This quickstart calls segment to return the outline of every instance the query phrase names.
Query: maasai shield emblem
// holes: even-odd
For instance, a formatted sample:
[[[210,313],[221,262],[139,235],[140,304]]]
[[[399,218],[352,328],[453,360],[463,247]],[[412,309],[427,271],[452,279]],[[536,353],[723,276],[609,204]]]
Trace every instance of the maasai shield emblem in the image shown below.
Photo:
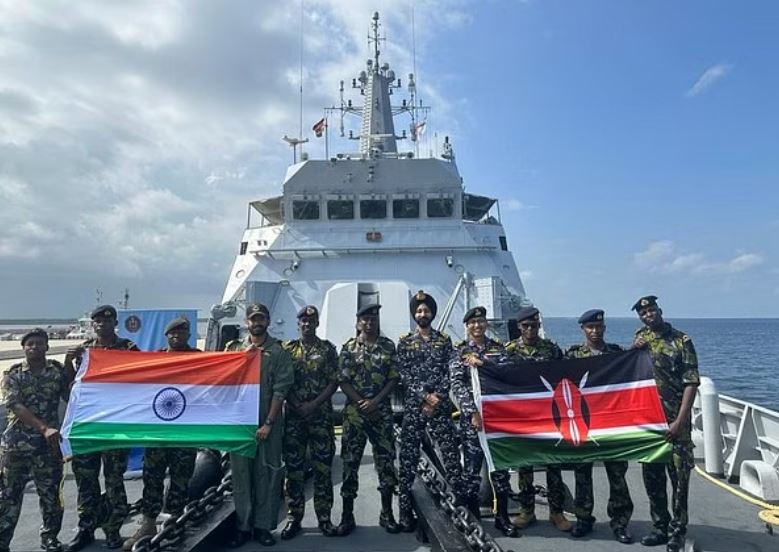
[[[562,440],[574,446],[580,446],[588,440],[590,417],[589,408],[581,390],[586,384],[588,373],[585,373],[578,385],[568,378],[563,378],[554,389],[545,378],[541,377],[542,382],[547,389],[552,392],[552,414],[554,422],[559,432]]]

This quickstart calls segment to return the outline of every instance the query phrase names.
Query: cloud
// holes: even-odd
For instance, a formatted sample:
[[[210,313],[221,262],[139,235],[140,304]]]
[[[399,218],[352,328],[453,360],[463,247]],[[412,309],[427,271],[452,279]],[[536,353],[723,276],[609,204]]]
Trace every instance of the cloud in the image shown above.
[[[132,3],[93,1],[39,4],[0,1],[0,67],[0,227],[0,262],[14,270],[3,270],[0,303],[6,316],[72,314],[81,310],[96,288],[131,286],[134,298],[153,306],[182,306],[197,298],[199,308],[218,299],[246,222],[246,201],[277,193],[291,155],[279,137],[298,131],[298,47],[300,16],[298,3],[239,1],[223,3],[144,0]],[[307,130],[321,115],[321,107],[337,100],[337,83],[357,75],[365,61],[365,37],[375,6],[362,0],[306,0],[304,47],[305,72],[304,125]],[[468,24],[467,0],[437,0],[416,4],[417,65],[425,77],[419,81],[425,100],[434,104],[438,121],[453,120],[452,104],[438,87],[426,58],[427,46],[436,36]],[[381,53],[400,76],[411,68],[409,16],[413,0],[402,0],[381,16],[386,39]],[[46,275],[34,298],[18,292],[31,286],[30,275]],[[311,142],[308,149],[315,157],[321,154],[322,142]],[[442,24],[434,15],[448,13]]]
[[[718,261],[711,261],[701,252],[681,252],[674,242],[667,240],[650,242],[644,250],[633,254],[633,263],[635,267],[652,272],[668,274],[738,274],[749,270],[762,264],[765,260],[761,255],[754,253],[739,252],[734,258]]]
[[[684,94],[688,97],[694,97],[700,94],[712,86],[730,73],[733,69],[733,65],[727,64],[717,64],[705,70],[703,73],[689,90]]]
[[[525,210],[534,209],[537,207],[532,205],[528,205],[521,201],[515,198],[509,198],[501,201],[501,205],[508,211],[518,211]]]
[[[535,277],[535,275],[533,271],[529,270],[524,270],[519,272],[520,277],[523,282],[525,282],[532,281]]]

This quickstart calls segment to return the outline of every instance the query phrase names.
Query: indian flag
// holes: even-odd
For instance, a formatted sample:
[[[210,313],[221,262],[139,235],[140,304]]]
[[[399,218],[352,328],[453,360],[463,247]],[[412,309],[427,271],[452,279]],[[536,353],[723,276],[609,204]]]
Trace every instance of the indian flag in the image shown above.
[[[543,362],[512,362],[485,365],[471,372],[477,403],[482,413],[484,429],[480,436],[490,470],[536,465],[614,460],[666,461],[672,446],[663,439],[668,427],[655,382],[651,357],[647,351],[634,350],[580,359],[571,359]]]
[[[72,389],[62,430],[62,451],[65,456],[136,446],[159,447],[207,447],[253,456],[255,451],[255,433],[259,423],[259,405],[261,360],[259,351],[229,353],[169,352],[141,352],[87,349]]]

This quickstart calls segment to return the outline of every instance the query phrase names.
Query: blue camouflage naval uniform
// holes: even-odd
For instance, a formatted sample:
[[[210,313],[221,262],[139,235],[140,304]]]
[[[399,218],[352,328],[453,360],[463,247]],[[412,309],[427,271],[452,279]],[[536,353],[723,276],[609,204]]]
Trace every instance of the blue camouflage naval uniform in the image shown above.
[[[404,415],[402,425],[400,457],[400,490],[399,503],[401,512],[412,510],[411,488],[415,478],[420,455],[420,448],[423,434],[429,426],[431,436],[440,448],[447,478],[456,496],[463,497],[462,467],[460,463],[459,441],[454,424],[451,418],[452,404],[449,394],[450,386],[449,364],[453,351],[451,339],[445,334],[432,329],[428,340],[418,332],[405,334],[399,340],[397,349],[400,375],[404,388]],[[427,393],[436,393],[441,399],[432,415],[428,416],[421,410]]]
[[[604,466],[608,479],[610,488],[607,510],[612,530],[619,528],[626,528],[631,518],[633,510],[633,505],[625,477],[628,467],[628,461],[604,461]],[[592,514],[594,506],[592,473],[593,463],[576,464],[574,469],[576,485],[575,489],[574,512],[579,520],[592,524],[596,521]],[[602,351],[590,349],[586,344],[574,345],[566,353],[566,358],[585,358],[602,354],[616,353],[623,350],[618,344],[606,343]]]
[[[460,409],[459,425],[463,449],[463,466],[464,492],[466,499],[474,500],[478,498],[481,481],[481,471],[484,455],[480,444],[478,431],[474,428],[471,422],[472,415],[478,411],[474,400],[471,379],[471,367],[463,361],[472,355],[485,362],[501,362],[506,360],[506,349],[501,343],[493,339],[485,337],[485,342],[482,347],[471,341],[461,341],[456,344],[450,367],[451,384],[452,392]],[[508,494],[511,490],[508,470],[498,470],[489,474],[495,495]]]
[[[72,467],[78,491],[77,508],[79,518],[78,527],[92,532],[100,525],[107,535],[119,531],[129,510],[123,476],[127,468],[129,449],[116,449],[92,453],[74,455],[72,463]],[[88,339],[82,344],[82,348],[140,351],[137,345],[131,340],[114,336],[114,341],[107,347],[101,346],[96,338]],[[105,498],[101,496],[99,477],[101,465],[105,482]],[[77,366],[81,365],[81,359],[77,359]]]
[[[347,399],[343,415],[343,430],[341,452],[343,467],[343,481],[340,495],[347,500],[356,498],[359,485],[358,473],[367,438],[372,444],[374,461],[379,481],[379,490],[382,494],[392,493],[397,485],[397,478],[394,464],[395,450],[393,427],[393,415],[389,396],[379,405],[380,415],[378,419],[372,420],[360,413],[358,405]],[[350,383],[359,395],[365,398],[373,398],[382,390],[389,381],[400,377],[397,370],[397,355],[394,343],[384,336],[379,336],[374,344],[363,343],[359,338],[350,338],[342,347],[339,357],[339,383]]]
[[[539,337],[536,343],[532,345],[525,344],[521,337],[509,342],[506,346],[507,353],[521,360],[543,361],[556,360],[563,358],[562,350],[553,341]],[[557,465],[547,465],[546,471],[548,499],[550,514],[561,514],[563,510],[565,492],[562,478],[561,467]],[[520,510],[527,514],[533,514],[535,507],[535,490],[533,482],[534,478],[533,466],[526,466],[518,469],[519,494]]]
[[[335,450],[332,400],[328,399],[320,404],[317,410],[308,418],[304,418],[293,409],[287,409],[284,439],[284,458],[287,469],[286,488],[288,499],[289,516],[295,519],[302,519],[305,508],[305,479],[306,449],[310,454],[310,461],[314,474],[314,507],[318,521],[329,520],[333,502],[333,494],[331,470]],[[330,341],[317,338],[310,346],[299,339],[286,342],[283,347],[292,357],[294,368],[294,382],[287,397],[299,403],[314,401],[330,384],[338,382],[338,359],[335,347]]]
[[[672,460],[667,464],[659,463],[642,464],[643,479],[650,502],[650,513],[655,530],[670,537],[684,537],[688,522],[688,500],[690,472],[694,465],[691,431],[691,419],[685,421],[683,433],[673,444]],[[656,332],[647,327],[639,329],[635,335],[646,342],[653,361],[654,375],[663,408],[669,425],[679,414],[685,387],[689,385],[698,386],[700,382],[697,355],[692,341],[688,335],[674,328],[668,323],[664,323],[662,328]],[[668,503],[666,469],[671,480],[673,491],[672,518],[668,511]]]
[[[6,409],[7,425],[2,437],[0,449],[0,550],[8,550],[20,514],[25,487],[31,472],[39,498],[42,521],[40,532],[42,540],[48,537],[56,538],[61,528],[63,509],[62,483],[63,479],[63,460],[59,451],[52,448],[37,430],[24,424],[13,411],[14,406],[22,405],[50,428],[60,428],[58,411],[60,399],[67,400],[69,395],[69,382],[62,365],[57,361],[48,359],[42,371],[34,374],[26,360],[10,367],[2,380],[3,405]]]

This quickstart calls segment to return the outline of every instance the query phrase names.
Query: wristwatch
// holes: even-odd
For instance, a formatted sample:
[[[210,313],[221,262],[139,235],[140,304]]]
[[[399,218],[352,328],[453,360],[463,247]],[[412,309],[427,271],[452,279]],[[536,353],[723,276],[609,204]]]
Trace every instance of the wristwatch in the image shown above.
[[[268,426],[272,426],[274,422],[273,420],[267,419],[264,421],[264,425]]]

